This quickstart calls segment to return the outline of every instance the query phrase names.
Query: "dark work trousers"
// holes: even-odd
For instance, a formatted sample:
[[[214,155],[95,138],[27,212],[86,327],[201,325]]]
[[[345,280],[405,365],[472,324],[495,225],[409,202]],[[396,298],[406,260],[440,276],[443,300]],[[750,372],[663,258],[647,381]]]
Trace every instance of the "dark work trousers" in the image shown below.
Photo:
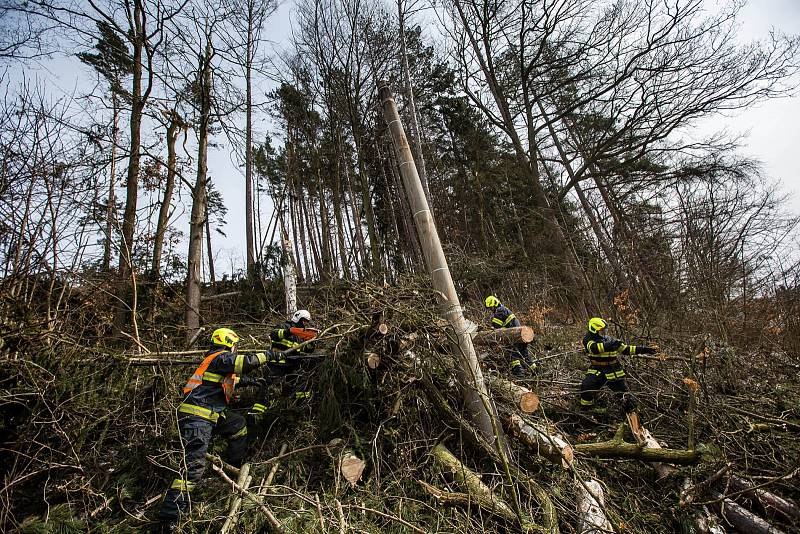
[[[636,399],[629,391],[625,378],[625,372],[620,363],[607,366],[590,366],[583,379],[580,388],[580,402],[581,408],[587,409],[593,407],[596,393],[606,384],[613,392],[620,402],[626,414],[635,410],[636,406]]]
[[[283,377],[283,382],[281,394],[287,397],[297,399],[307,399],[311,397],[311,392],[307,386],[302,367],[302,362],[295,360],[287,359],[285,363],[273,362],[272,361],[267,363],[271,376],[279,376]]]
[[[165,497],[159,512],[159,519],[164,520],[178,519],[179,514],[185,513],[189,504],[189,496],[195,485],[201,478],[205,469],[206,461],[205,456],[213,435],[220,435],[229,441],[224,457],[229,464],[240,467],[245,456],[247,444],[247,429],[244,416],[226,409],[220,416],[216,424],[206,419],[190,415],[180,417],[178,422],[184,455],[184,463],[180,467],[181,478],[175,478]]]
[[[509,361],[509,364],[512,371],[521,366],[521,368],[527,371],[532,367],[532,362],[529,354],[528,343],[517,343],[510,349],[506,350]]]

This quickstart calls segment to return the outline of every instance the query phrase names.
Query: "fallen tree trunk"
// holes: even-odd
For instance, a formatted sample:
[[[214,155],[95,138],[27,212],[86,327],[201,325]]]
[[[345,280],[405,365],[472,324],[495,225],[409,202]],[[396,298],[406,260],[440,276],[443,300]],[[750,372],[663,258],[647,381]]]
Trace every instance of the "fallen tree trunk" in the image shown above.
[[[690,478],[686,478],[683,482],[680,505],[685,510],[680,519],[681,527],[681,534],[725,534],[724,529],[719,524],[719,520],[711,514],[707,507],[703,505],[689,508],[684,501],[684,495],[690,495],[694,490],[695,486]]]
[[[467,494],[452,494],[443,492],[423,482],[423,487],[433,495],[442,500],[464,504],[477,504],[481,509],[519,525],[523,531],[540,530],[536,525],[529,522],[526,518],[518,516],[511,507],[501,498],[495,495],[490,488],[483,483],[479,476],[461,463],[444,445],[440,443],[434,447],[431,453],[439,465],[452,476],[455,481],[466,489]]]
[[[602,487],[598,481],[591,479],[583,481],[576,481],[577,507],[578,519],[578,534],[606,534],[613,531],[610,522],[606,516],[604,510],[604,493]]]
[[[730,499],[726,498],[721,494],[715,491],[711,491],[711,496],[721,502],[715,502],[710,505],[722,518],[739,532],[743,534],[784,534],[782,530],[776,528],[760,517],[754,514]]]
[[[236,494],[233,498],[227,518],[220,531],[220,534],[227,534],[233,530],[238,522],[238,513],[242,503],[242,498],[241,494]],[[244,490],[248,490],[252,481],[253,477],[249,475],[250,467],[250,463],[246,463],[241,467],[237,483]]]
[[[534,337],[533,329],[527,326],[510,328],[503,328],[487,331],[475,332],[471,334],[475,343],[484,344],[493,342],[504,343],[529,343],[533,341]]]
[[[425,392],[439,415],[448,424],[459,430],[459,435],[478,451],[482,451],[498,464],[503,463],[496,449],[489,443],[462,417],[451,408],[442,394],[429,379],[424,378],[420,382],[424,387]],[[550,534],[559,534],[558,519],[558,512],[547,492],[542,486],[517,467],[511,466],[511,474],[520,484],[530,496],[538,501],[542,509],[544,531]]]
[[[488,385],[494,395],[516,406],[524,413],[533,413],[538,409],[539,403],[539,399],[538,395],[527,388],[519,385],[495,375],[486,375]]]
[[[766,509],[778,512],[787,518],[795,521],[800,520],[800,509],[793,503],[774,494],[760,488],[754,488],[753,484],[746,480],[734,475],[730,477],[730,489],[736,492],[742,492],[742,495],[760,503]]]
[[[574,459],[573,447],[560,435],[552,432],[542,426],[523,419],[514,413],[505,420],[508,432],[529,448],[553,463],[560,464],[566,468],[573,463]]]
[[[625,442],[619,433],[612,439],[604,442],[576,444],[574,448],[575,452],[588,456],[611,458],[633,458],[648,462],[664,462],[682,465],[690,465],[699,461],[701,456],[697,450],[687,450],[649,447],[637,444]]]
[[[259,507],[259,508],[266,518],[268,530],[274,534],[284,534],[284,531],[280,523],[262,501],[256,496],[244,489],[229,477],[227,475],[222,468],[214,464],[211,465],[213,471],[215,472],[236,491]]]
[[[652,435],[649,430],[642,426],[641,429],[640,434],[645,447],[653,449],[663,449],[661,445]],[[665,478],[674,472],[675,468],[660,462],[651,462],[650,464],[656,472],[660,478]]]

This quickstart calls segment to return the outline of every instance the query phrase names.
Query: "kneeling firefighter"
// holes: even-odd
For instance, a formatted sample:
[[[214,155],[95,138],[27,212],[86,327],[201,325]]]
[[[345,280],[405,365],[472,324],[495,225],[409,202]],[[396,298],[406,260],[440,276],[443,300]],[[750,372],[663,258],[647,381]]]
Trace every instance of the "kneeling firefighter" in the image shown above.
[[[305,343],[316,338],[319,332],[315,329],[309,327],[311,320],[311,315],[308,310],[302,309],[296,311],[289,320],[273,329],[270,335],[272,351],[268,364],[271,374],[284,376],[287,393],[292,395],[296,399],[309,399],[313,394],[305,385],[301,385],[301,380],[303,356],[314,352],[314,343]]]
[[[635,410],[637,403],[635,397],[630,392],[625,379],[625,372],[618,359],[618,355],[652,354],[658,351],[652,347],[629,345],[615,338],[605,335],[607,324],[603,319],[595,317],[589,320],[586,334],[583,339],[583,345],[590,359],[590,366],[587,370],[580,387],[580,405],[582,410],[589,410],[594,408],[595,396],[597,391],[605,385],[614,392],[620,401],[625,414],[630,414]]]
[[[268,358],[265,353],[239,354],[235,349],[240,337],[232,330],[227,328],[219,328],[212,333],[210,349],[202,362],[189,379],[183,389],[184,401],[178,406],[178,423],[184,456],[181,468],[181,478],[174,479],[163,501],[158,517],[164,523],[175,523],[188,508],[190,493],[203,474],[206,462],[205,455],[214,434],[227,438],[228,444],[224,457],[233,466],[240,467],[244,459],[247,445],[247,426],[244,417],[228,409],[236,388],[246,386],[266,386],[268,379],[244,377],[239,376],[267,363]]]

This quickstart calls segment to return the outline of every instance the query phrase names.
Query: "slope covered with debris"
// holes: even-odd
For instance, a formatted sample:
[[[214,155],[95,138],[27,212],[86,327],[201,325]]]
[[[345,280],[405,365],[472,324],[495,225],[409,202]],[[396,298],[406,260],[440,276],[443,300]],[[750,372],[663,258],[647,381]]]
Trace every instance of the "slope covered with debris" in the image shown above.
[[[231,470],[218,459],[225,443],[217,442],[203,480],[194,492],[191,515],[181,526],[184,532],[226,531],[341,532],[575,532],[603,528],[616,532],[699,532],[704,522],[728,532],[736,519],[769,523],[775,532],[800,531],[797,506],[800,457],[800,391],[797,362],[784,352],[756,347],[746,352],[700,336],[675,338],[667,331],[650,330],[646,338],[633,321],[615,326],[621,337],[657,344],[662,353],[626,359],[629,381],[638,398],[641,423],[657,443],[639,444],[609,391],[598,397],[608,412],[589,415],[577,411],[577,388],[587,363],[580,344],[584,326],[561,322],[556,314],[532,302],[515,303],[519,318],[537,334],[530,348],[539,363],[537,375],[510,381],[501,342],[477,344],[495,404],[496,423],[506,436],[509,455],[482,439],[465,417],[451,353],[450,333],[440,322],[428,286],[416,279],[393,287],[360,284],[307,288],[301,298],[323,331],[314,354],[303,363],[312,398],[299,401],[283,394],[284,386],[277,377],[267,389],[243,391],[237,407],[245,412],[256,401],[268,407],[256,428],[251,428],[247,472]],[[84,326],[98,320],[99,308],[87,304],[73,312],[74,329],[58,332],[18,314],[7,304],[2,324],[2,482],[0,526],[6,532],[136,532],[148,529],[180,459],[175,415],[179,390],[202,355],[203,341],[186,351],[169,325],[169,308],[151,327],[141,328],[140,349],[132,352],[135,342],[101,343]],[[242,339],[240,351],[267,349],[270,330],[282,318],[261,312],[246,297],[236,294],[207,302],[206,321],[235,328]],[[478,323],[486,323],[481,307],[467,305],[467,316]],[[535,394],[523,408],[517,391]]]

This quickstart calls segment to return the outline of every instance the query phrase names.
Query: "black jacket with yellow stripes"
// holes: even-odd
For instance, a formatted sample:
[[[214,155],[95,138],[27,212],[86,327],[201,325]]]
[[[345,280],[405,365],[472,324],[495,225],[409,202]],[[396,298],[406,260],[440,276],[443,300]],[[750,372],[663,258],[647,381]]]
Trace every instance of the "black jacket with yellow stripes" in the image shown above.
[[[501,304],[495,308],[493,316],[491,320],[491,324],[493,328],[509,328],[522,326],[520,322],[515,316],[513,312],[508,308]]]
[[[231,373],[241,376],[266,363],[268,358],[264,353],[254,354],[241,354],[236,351],[224,350],[210,362],[203,377],[223,377]],[[228,406],[220,381],[208,381],[204,379],[202,383],[192,390],[185,399],[184,403],[211,409],[215,413],[220,413]],[[206,354],[206,357],[225,348],[215,344]]]
[[[630,355],[641,354],[643,349],[650,350],[649,347],[629,345],[618,339],[612,337],[588,332],[583,339],[583,345],[588,354],[592,364],[605,365],[610,365],[616,363],[618,355]]]
[[[285,351],[297,346],[305,341],[291,332],[291,328],[297,326],[290,322],[286,322],[276,327],[270,334],[271,343],[274,351]],[[298,352],[309,354],[314,351],[314,343],[310,343],[300,348]]]

